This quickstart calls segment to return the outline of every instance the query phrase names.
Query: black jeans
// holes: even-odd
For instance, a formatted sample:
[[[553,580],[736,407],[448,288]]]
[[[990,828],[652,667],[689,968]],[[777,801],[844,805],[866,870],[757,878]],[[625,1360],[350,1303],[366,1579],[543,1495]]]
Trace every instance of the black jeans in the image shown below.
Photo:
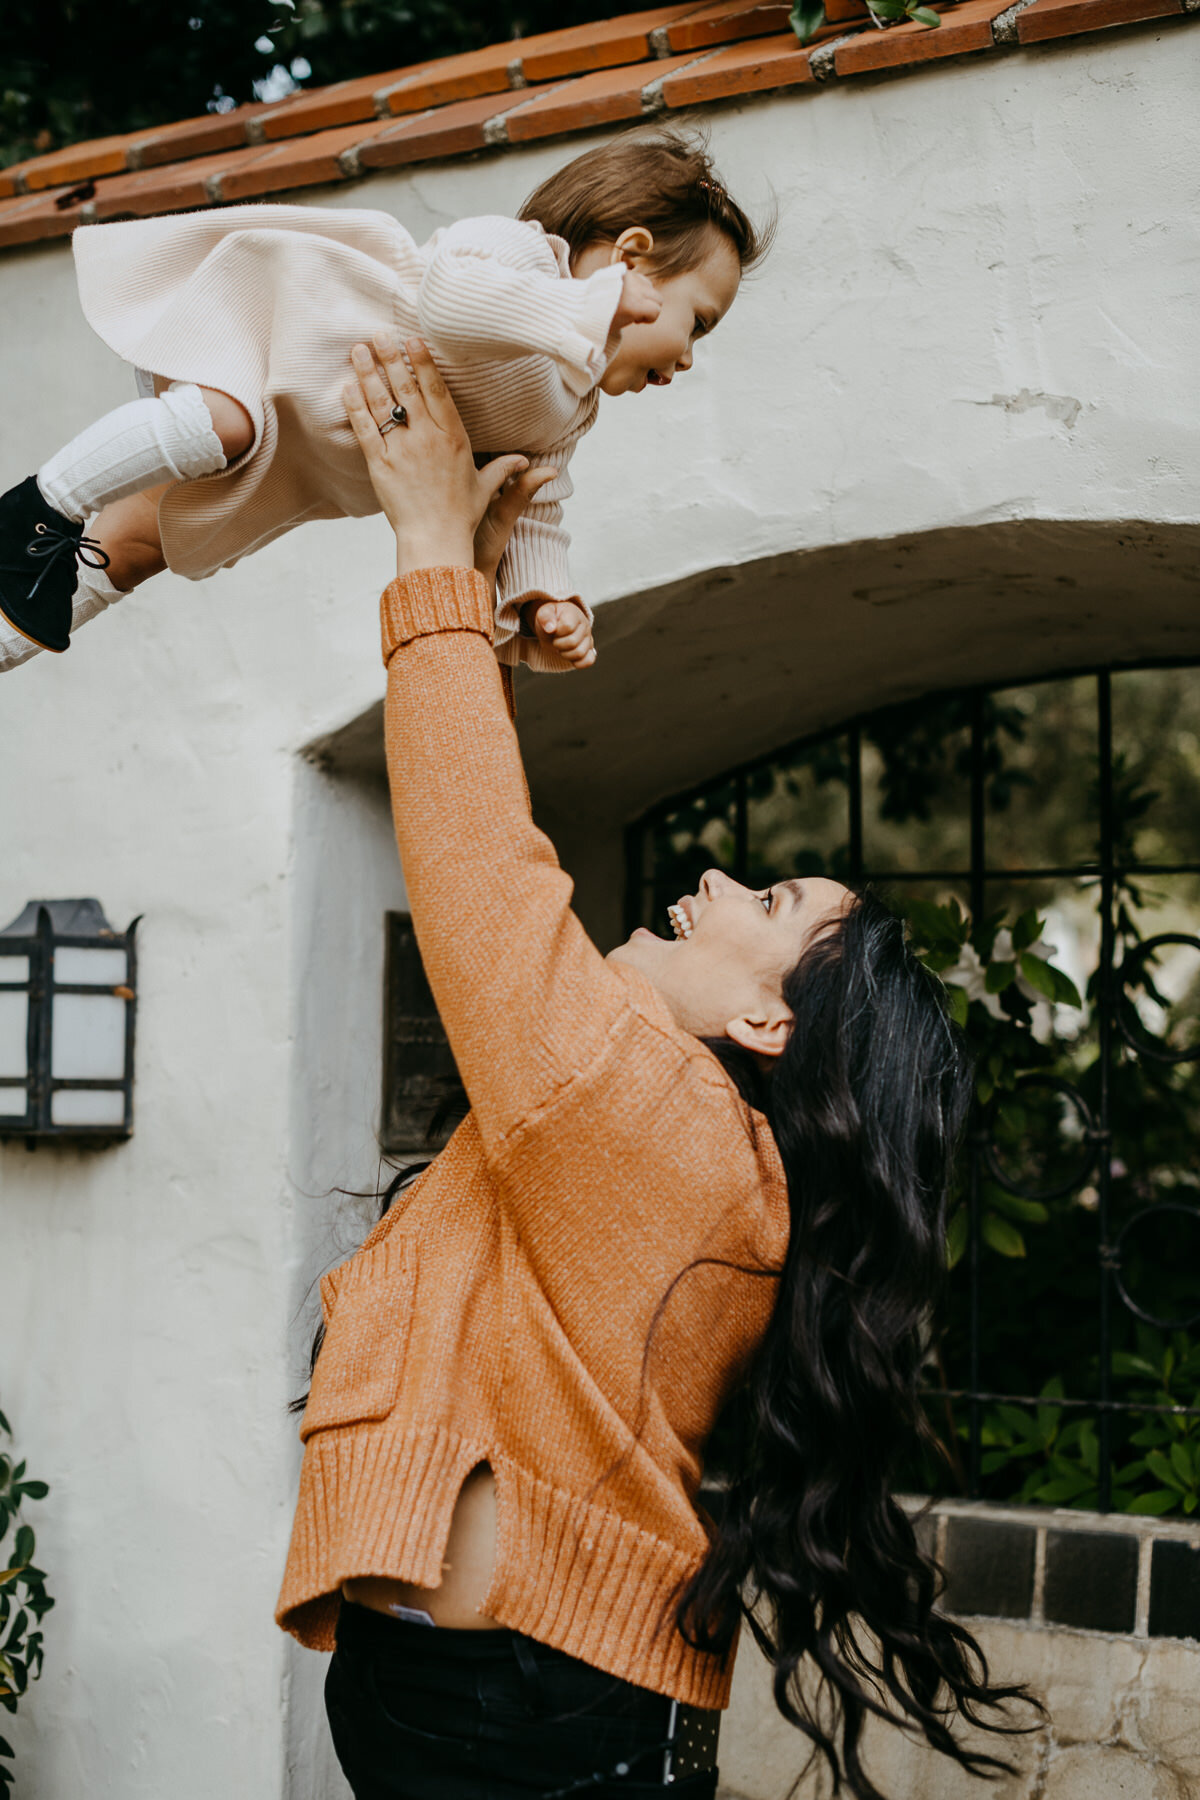
[[[664,1761],[672,1702],[510,1630],[450,1630],[397,1620],[344,1602],[324,1693],[334,1744],[356,1800],[535,1800],[578,1788],[579,1800],[628,1800],[652,1794],[683,1800],[714,1800],[717,1771],[681,1776],[664,1787]]]

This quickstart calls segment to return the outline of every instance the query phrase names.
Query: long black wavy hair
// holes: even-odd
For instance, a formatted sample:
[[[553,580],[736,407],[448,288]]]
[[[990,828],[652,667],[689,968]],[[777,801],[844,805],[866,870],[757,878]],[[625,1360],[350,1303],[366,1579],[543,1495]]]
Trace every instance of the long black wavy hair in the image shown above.
[[[838,928],[813,942],[782,984],[794,1021],[786,1047],[769,1066],[727,1038],[707,1042],[747,1105],[766,1119],[784,1164],[790,1212],[790,1239],[770,1323],[733,1409],[721,1519],[705,1560],[677,1602],[676,1623],[694,1647],[723,1651],[742,1617],[772,1665],[775,1704],[828,1764],[835,1793],[845,1788],[859,1800],[884,1800],[862,1765],[862,1732],[870,1713],[918,1734],[974,1775],[996,1775],[1010,1765],[959,1743],[950,1728],[955,1716],[1004,1734],[1020,1729],[993,1714],[1025,1689],[990,1685],[986,1660],[970,1633],[935,1608],[940,1572],[919,1546],[912,1521],[890,1492],[899,1467],[928,1430],[916,1391],[931,1318],[944,1281],[947,1192],[972,1090],[970,1062],[962,1037],[946,1016],[939,985],[906,945],[903,922],[869,891],[857,897]]]

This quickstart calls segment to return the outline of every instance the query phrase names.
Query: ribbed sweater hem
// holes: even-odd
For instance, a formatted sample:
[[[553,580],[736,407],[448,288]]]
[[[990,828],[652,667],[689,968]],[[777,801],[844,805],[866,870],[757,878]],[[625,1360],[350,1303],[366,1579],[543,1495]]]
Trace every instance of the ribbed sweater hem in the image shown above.
[[[441,1428],[403,1433],[385,1424],[322,1431],[308,1442],[287,1570],[275,1617],[280,1625],[310,1649],[333,1650],[341,1587],[349,1579],[373,1574],[430,1587],[438,1584],[454,1506],[466,1475],[480,1462],[489,1462],[497,1483],[498,1531],[496,1568],[481,1610],[499,1623],[642,1687],[699,1707],[724,1708],[729,1700],[734,1654],[721,1658],[691,1649],[672,1623],[673,1600],[699,1565],[694,1555],[522,1468],[498,1451]]]

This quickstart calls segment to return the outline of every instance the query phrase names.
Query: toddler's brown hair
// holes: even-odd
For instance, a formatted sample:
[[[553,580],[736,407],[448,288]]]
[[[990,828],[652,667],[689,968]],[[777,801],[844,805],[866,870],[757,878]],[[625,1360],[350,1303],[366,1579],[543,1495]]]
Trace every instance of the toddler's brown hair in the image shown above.
[[[544,181],[527,199],[517,215],[566,240],[573,258],[595,242],[614,242],[630,226],[643,226],[652,233],[655,248],[650,263],[655,272],[668,277],[696,267],[703,260],[706,238],[714,227],[734,246],[743,274],[761,260],[769,249],[774,227],[757,228],[719,180],[704,140],[674,130],[627,132],[578,157]]]

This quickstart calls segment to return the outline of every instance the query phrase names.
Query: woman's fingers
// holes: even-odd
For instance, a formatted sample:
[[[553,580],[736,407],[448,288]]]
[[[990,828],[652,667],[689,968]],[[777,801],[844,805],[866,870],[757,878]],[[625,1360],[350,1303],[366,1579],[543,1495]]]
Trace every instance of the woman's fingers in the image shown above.
[[[460,417],[452,397],[428,349],[421,338],[406,339],[405,347],[411,367],[431,417],[444,431],[462,430]]]
[[[372,346],[386,376],[394,396],[413,416],[424,409],[423,397],[402,352],[398,341],[391,332],[385,331],[376,335],[372,342]]]
[[[370,348],[362,343],[355,345],[351,353],[351,361],[377,429],[388,420],[395,401],[389,388],[383,379]]]
[[[378,453],[382,442],[378,428],[359,379],[352,379],[343,386],[342,395],[351,424],[360,445],[368,461]]]

